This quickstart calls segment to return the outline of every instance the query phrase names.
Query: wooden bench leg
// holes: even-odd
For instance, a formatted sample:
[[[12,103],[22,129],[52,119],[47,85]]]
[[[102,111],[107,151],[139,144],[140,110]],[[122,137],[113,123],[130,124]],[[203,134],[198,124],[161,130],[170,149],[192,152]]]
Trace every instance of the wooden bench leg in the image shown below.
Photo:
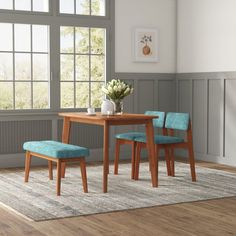
[[[61,177],[64,178],[65,178],[66,164],[64,161],[62,164],[61,162]]]
[[[119,139],[116,139],[115,152],[114,168],[114,174],[117,175],[118,173],[119,158],[120,152],[120,144]]]
[[[84,158],[81,158],[80,163],[81,172],[82,180],[83,188],[85,193],[89,192],[88,191],[87,182],[86,167],[85,161]]]
[[[50,178],[48,179],[53,180],[53,166],[52,161],[48,161],[49,177]]]
[[[61,160],[57,160],[57,184],[56,188],[57,192],[57,196],[60,196],[61,188]]]
[[[26,151],[25,162],[25,182],[28,182],[30,169],[31,161],[31,157],[32,157],[30,152],[28,151]]]

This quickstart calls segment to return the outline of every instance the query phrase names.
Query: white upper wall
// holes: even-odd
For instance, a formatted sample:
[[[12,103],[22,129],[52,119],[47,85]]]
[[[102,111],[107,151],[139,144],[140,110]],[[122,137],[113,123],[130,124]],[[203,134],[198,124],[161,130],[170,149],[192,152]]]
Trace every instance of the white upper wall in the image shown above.
[[[115,5],[116,9],[115,12],[116,16],[115,21],[116,22],[115,29],[115,72],[132,72],[155,73],[176,73],[176,0],[115,0]],[[153,63],[133,62],[132,49],[133,44],[132,39],[132,32],[135,27],[153,27],[159,29],[159,62]]]
[[[186,72],[203,72],[226,71],[236,71],[236,0],[178,0],[178,6],[177,4],[178,14],[177,19],[178,23],[177,28],[178,35],[177,40],[177,73]]]

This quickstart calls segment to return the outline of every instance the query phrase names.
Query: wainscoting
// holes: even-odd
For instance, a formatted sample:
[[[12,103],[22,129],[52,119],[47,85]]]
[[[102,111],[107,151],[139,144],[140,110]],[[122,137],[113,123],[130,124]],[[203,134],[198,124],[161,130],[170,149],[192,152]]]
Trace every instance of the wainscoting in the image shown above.
[[[218,72],[214,73],[199,73],[169,74],[163,74],[117,73],[116,77],[126,81],[134,86],[134,94],[124,99],[124,108],[126,112],[142,113],[146,110],[156,110],[171,111],[190,112],[193,122],[194,145],[197,159],[209,161],[236,166],[236,72]],[[36,140],[47,139],[60,140],[62,129],[62,120],[57,115],[57,113],[48,113],[44,114],[25,114],[14,116],[0,116],[0,167],[15,167],[24,165],[24,157],[22,147],[23,142],[27,140]],[[93,150],[89,160],[102,160],[103,131],[101,127],[73,124],[71,140],[72,143],[89,147]],[[111,159],[113,158],[114,144],[114,137],[115,133],[133,130],[143,130],[143,126],[124,126],[111,129],[110,134],[110,143]],[[41,160],[36,159],[33,164],[42,164]],[[126,148],[122,148],[123,153],[129,153]],[[121,155],[125,158],[126,155]]]
[[[198,159],[236,166],[236,72],[231,72],[219,73],[193,73],[177,74],[176,79],[177,110],[181,112],[190,112],[193,122],[193,135],[195,152]]]
[[[28,140],[38,140],[47,139],[60,140],[62,131],[62,122],[61,118],[57,116],[57,113],[48,113],[30,114],[20,114],[16,116],[12,115],[8,116],[0,115],[0,167],[13,167],[24,166],[24,156],[22,148],[23,143]],[[117,73],[116,77],[126,81],[134,86],[134,94],[124,99],[124,108],[126,112],[142,113],[146,110],[157,110],[174,111],[176,106],[175,101],[175,80],[176,74],[145,74],[123,73]],[[73,124],[71,135],[71,143],[86,146],[92,149],[91,154],[88,160],[94,161],[102,159],[103,131],[101,127],[84,125]],[[117,127],[110,130],[110,150],[111,152],[110,159],[113,159],[114,141],[114,136],[116,132],[121,132],[133,129],[137,130],[139,127]],[[38,165],[45,164],[44,160],[36,159],[32,161],[34,165]]]

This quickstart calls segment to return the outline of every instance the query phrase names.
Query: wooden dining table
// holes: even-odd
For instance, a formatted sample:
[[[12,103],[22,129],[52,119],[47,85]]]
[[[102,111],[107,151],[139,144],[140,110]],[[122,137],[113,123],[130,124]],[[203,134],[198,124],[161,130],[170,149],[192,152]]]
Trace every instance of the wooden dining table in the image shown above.
[[[62,142],[65,143],[69,143],[70,132],[71,122],[77,122],[87,124],[103,126],[104,137],[103,144],[103,192],[106,193],[108,188],[109,161],[109,132],[110,126],[131,125],[137,125],[144,124],[145,126],[147,141],[147,147],[151,169],[151,179],[153,188],[158,186],[158,163],[155,154],[154,135],[153,122],[152,122],[154,118],[157,118],[157,116],[146,115],[142,114],[135,114],[127,113],[116,115],[101,115],[101,113],[97,113],[93,116],[87,114],[82,112],[66,112],[64,113],[59,113],[59,116],[63,117],[64,121],[63,120]],[[65,164],[62,168],[62,176],[65,176]]]

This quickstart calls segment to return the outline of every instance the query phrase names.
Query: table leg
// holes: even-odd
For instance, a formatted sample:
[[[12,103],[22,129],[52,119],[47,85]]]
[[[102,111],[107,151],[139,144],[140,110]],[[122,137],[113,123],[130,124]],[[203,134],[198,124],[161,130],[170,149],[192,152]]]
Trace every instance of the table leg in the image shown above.
[[[104,126],[104,135],[103,152],[103,192],[106,193],[107,191],[108,178],[109,166],[109,125],[107,121],[105,121]]]
[[[70,131],[71,123],[69,118],[65,117],[64,118],[63,125],[62,138],[62,142],[67,144],[69,143]],[[64,178],[65,178],[65,174],[66,164],[67,163],[63,162],[61,164],[61,177]]]
[[[147,143],[147,147],[149,158],[149,160],[151,164],[151,171],[152,185],[153,187],[157,187],[158,185],[158,163],[155,154],[154,134],[153,124],[152,120],[151,120],[146,123],[146,131]]]

